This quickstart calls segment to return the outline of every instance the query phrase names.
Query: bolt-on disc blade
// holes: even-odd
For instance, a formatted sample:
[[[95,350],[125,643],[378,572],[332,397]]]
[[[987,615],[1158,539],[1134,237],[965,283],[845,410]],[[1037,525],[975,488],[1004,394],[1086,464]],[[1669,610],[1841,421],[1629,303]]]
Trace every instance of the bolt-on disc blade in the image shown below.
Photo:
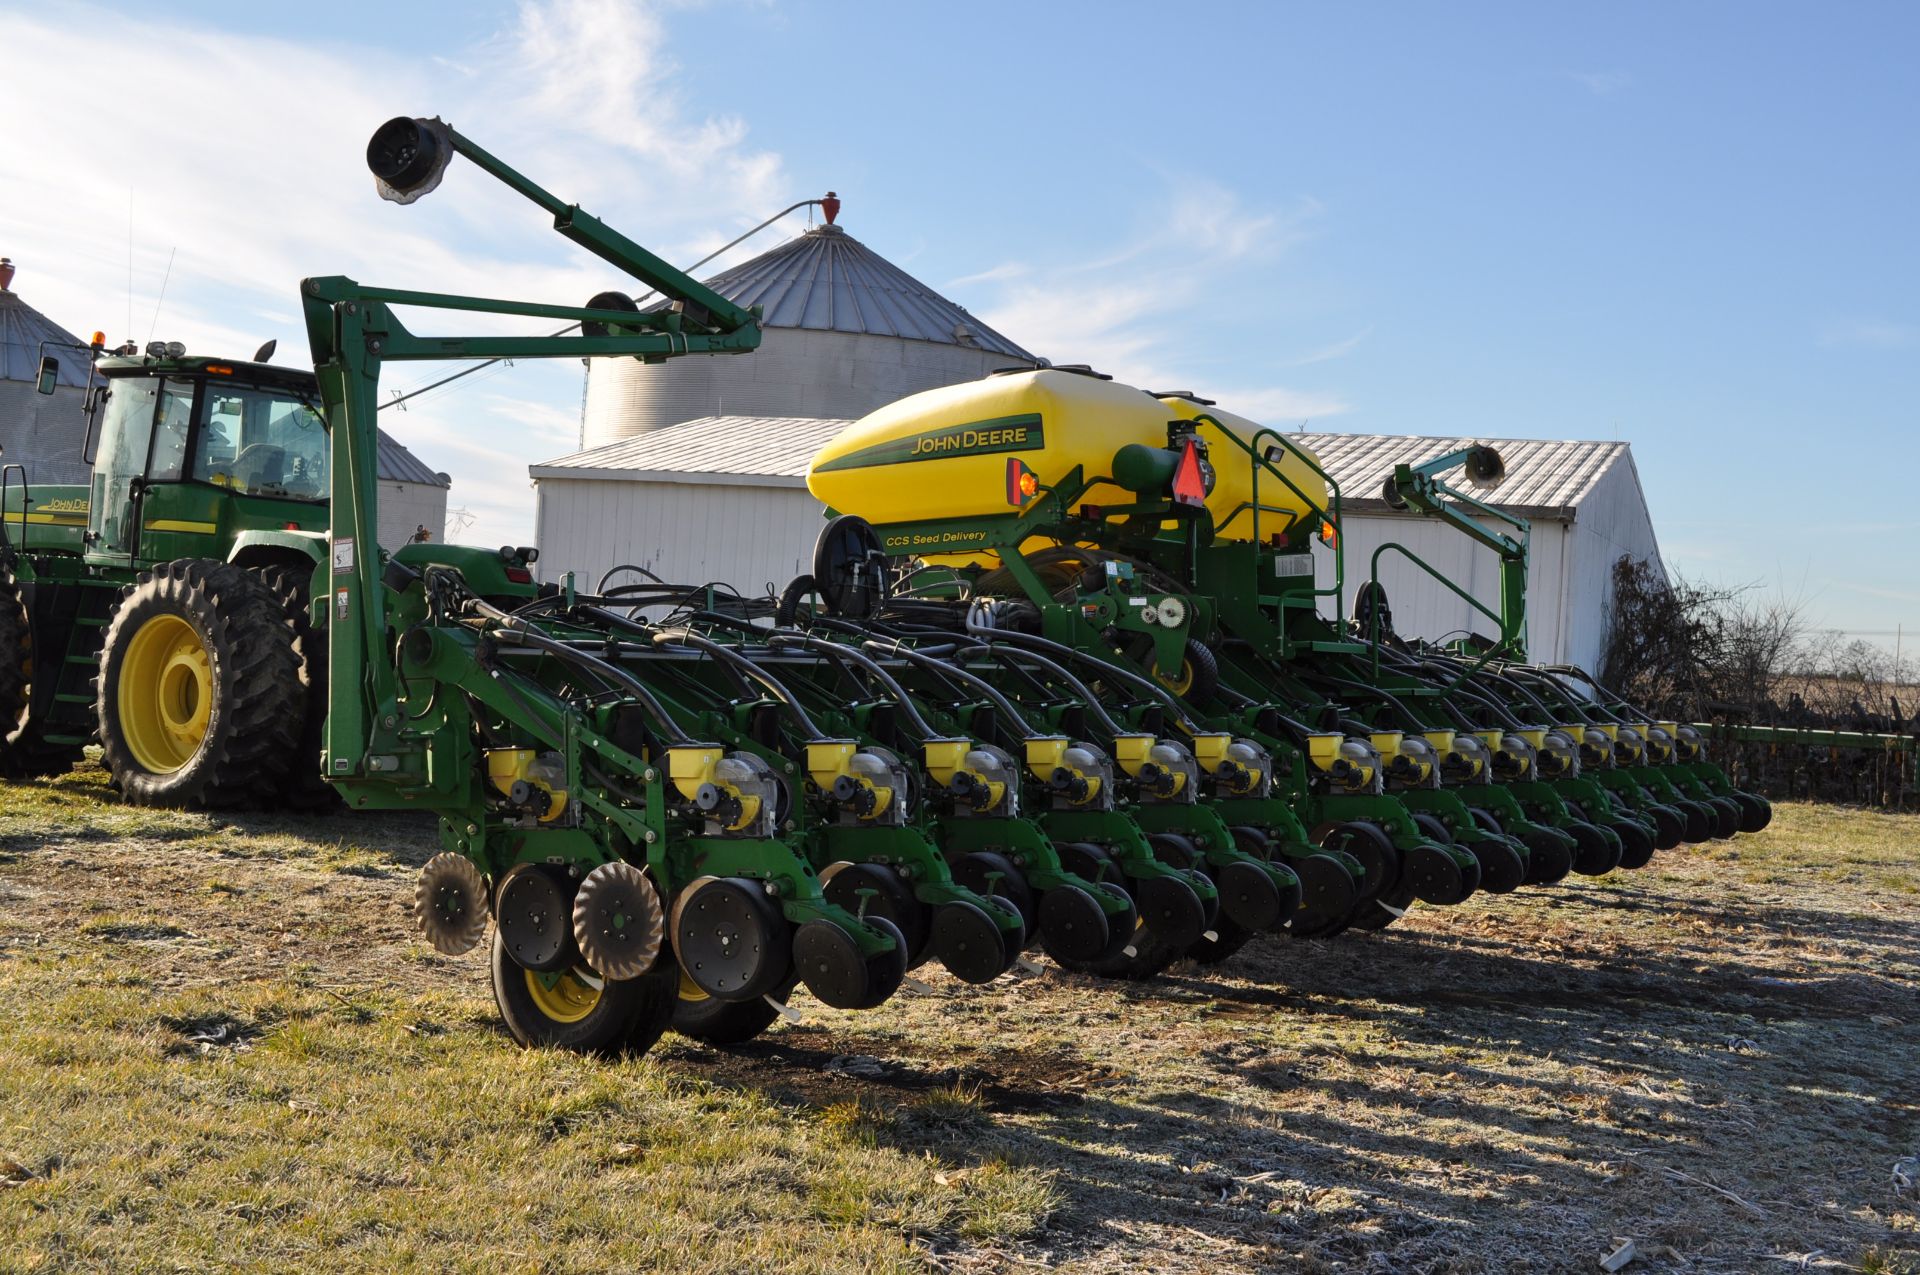
[[[1235,860],[1220,867],[1215,871],[1215,881],[1220,894],[1222,913],[1241,927],[1250,930],[1271,930],[1281,926],[1298,905],[1299,889],[1296,879],[1287,897],[1283,895],[1272,874],[1253,863]]]
[[[495,906],[496,922],[509,954],[520,966],[541,972],[554,972],[571,967],[578,952],[573,943],[570,902],[557,874],[541,864],[521,864],[510,870],[501,880]]]
[[[1319,924],[1345,916],[1359,898],[1357,878],[1342,861],[1326,854],[1308,854],[1286,860],[1302,883],[1301,902],[1294,929],[1301,930],[1300,921]]]
[[[1521,839],[1528,849],[1526,884],[1532,885],[1552,884],[1561,880],[1571,871],[1574,851],[1577,844],[1569,833],[1547,827],[1534,827],[1524,833]]]
[[[1386,833],[1374,823],[1356,820],[1330,826],[1317,834],[1316,839],[1324,848],[1346,854],[1359,862],[1364,871],[1358,890],[1362,899],[1374,898],[1394,885],[1401,873],[1401,854]]]
[[[791,928],[779,909],[758,882],[740,878],[704,877],[685,888],[674,904],[671,928],[675,949],[683,971],[698,988],[717,999],[739,1002],[756,1000],[784,980],[792,965]]]
[[[599,865],[584,877],[574,899],[572,923],[575,940],[587,965],[606,978],[618,981],[638,978],[656,965],[664,945],[665,915],[658,893],[644,871],[629,862],[615,861]]]
[[[477,867],[464,856],[444,851],[428,861],[418,879],[413,909],[416,923],[429,944],[440,953],[456,957],[473,949],[484,934],[487,917],[487,891],[485,881]]]

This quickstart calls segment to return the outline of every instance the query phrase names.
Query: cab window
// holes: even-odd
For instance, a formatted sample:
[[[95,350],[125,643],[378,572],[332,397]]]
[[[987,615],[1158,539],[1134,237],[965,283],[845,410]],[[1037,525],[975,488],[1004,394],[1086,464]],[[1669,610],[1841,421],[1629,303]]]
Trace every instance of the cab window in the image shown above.
[[[327,498],[327,438],[321,418],[302,401],[269,391],[209,381],[205,386],[201,423],[193,465],[193,478],[244,494],[303,500],[319,500]]]

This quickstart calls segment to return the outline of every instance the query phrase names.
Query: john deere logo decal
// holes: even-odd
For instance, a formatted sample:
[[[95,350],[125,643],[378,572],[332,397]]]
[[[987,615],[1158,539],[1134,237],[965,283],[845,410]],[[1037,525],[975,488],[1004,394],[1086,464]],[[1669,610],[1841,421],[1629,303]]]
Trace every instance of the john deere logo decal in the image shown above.
[[[993,419],[918,433],[871,446],[813,466],[818,471],[882,466],[913,461],[1038,450],[1045,447],[1041,416],[1036,413]]]

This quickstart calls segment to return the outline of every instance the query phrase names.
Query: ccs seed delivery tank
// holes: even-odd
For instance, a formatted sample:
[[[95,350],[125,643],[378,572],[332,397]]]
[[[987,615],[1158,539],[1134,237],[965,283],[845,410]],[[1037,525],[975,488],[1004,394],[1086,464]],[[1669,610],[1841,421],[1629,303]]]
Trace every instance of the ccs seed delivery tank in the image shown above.
[[[1111,475],[1116,452],[1129,444],[1165,447],[1168,421],[1210,415],[1240,440],[1202,424],[1217,478],[1206,503],[1222,536],[1252,539],[1255,468],[1249,446],[1266,455],[1272,439],[1256,441],[1261,425],[1183,396],[1160,398],[1103,377],[1066,369],[1010,372],[912,395],[874,411],[845,429],[815,455],[807,482],[813,496],[837,511],[858,515],[877,525],[1016,513],[1020,502],[1008,491],[1009,458],[1021,461],[1043,487],[1060,481],[1077,465],[1089,479]],[[1258,494],[1261,536],[1283,531],[1325,503],[1325,483],[1300,456],[1284,450],[1269,457],[1297,491],[1263,472]],[[1127,504],[1136,498],[1118,486],[1102,483],[1089,490],[1082,505]]]

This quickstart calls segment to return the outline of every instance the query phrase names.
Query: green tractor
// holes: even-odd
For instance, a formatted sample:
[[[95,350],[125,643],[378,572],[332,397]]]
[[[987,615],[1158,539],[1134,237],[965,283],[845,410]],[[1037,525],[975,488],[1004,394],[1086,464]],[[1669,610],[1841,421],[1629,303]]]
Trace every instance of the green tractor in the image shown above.
[[[327,542],[329,445],[311,373],[246,362],[189,357],[177,343],[153,343],[144,354],[97,354],[88,414],[89,486],[32,486],[16,464],[0,473],[0,776],[16,779],[60,773],[97,741],[116,787],[135,804],[219,807],[267,804],[315,807],[334,799],[318,773],[325,708],[325,641],[309,622],[310,587]]]

